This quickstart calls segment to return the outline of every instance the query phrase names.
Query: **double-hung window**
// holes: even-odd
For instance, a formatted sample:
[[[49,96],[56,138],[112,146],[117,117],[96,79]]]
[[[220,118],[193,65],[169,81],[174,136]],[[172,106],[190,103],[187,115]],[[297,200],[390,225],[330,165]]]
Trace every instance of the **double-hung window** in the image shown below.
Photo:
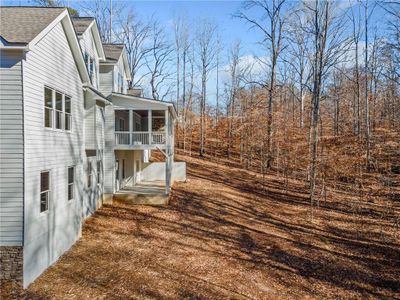
[[[74,167],[69,167],[68,170],[68,200],[70,200],[74,199]]]
[[[53,126],[53,116],[54,112],[53,101],[53,90],[49,89],[50,88],[45,87],[44,92],[44,96],[45,116],[45,127],[50,128],[54,127]]]
[[[60,92],[47,87],[44,87],[44,110],[45,108],[44,117],[44,124],[46,128],[52,128],[54,129],[70,131],[72,126],[72,104],[71,97],[64,94]]]
[[[44,212],[48,210],[49,209],[50,193],[50,172],[48,171],[44,171],[40,173],[40,212]]]
[[[55,110],[56,108],[55,117],[55,128],[58,129],[63,129],[63,94],[56,92],[55,103]]]
[[[64,104],[65,112],[65,129],[66,131],[70,131],[71,129],[71,97],[65,95],[65,100]]]

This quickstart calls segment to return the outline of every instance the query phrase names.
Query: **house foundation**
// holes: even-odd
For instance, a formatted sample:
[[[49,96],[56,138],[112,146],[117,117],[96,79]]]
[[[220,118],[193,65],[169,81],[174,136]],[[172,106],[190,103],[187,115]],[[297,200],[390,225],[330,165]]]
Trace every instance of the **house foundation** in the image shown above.
[[[16,282],[21,285],[23,280],[23,247],[19,246],[0,246],[0,280],[11,280]]]

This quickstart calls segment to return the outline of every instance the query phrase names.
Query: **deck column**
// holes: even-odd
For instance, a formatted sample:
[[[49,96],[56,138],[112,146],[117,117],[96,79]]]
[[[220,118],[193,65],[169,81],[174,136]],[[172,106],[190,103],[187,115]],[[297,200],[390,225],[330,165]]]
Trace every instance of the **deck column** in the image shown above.
[[[132,145],[133,143],[133,135],[132,137],[133,133],[133,110],[130,109],[129,112],[129,144]]]
[[[169,129],[170,125],[169,123],[170,121],[168,117],[168,108],[165,112],[165,130],[166,138],[165,136],[166,141],[166,145],[165,152],[166,156],[165,160],[166,166],[165,165],[166,177],[165,182],[166,194],[169,194],[170,190],[171,180],[172,167],[171,154],[171,147],[170,134]]]
[[[148,134],[149,141],[149,145],[153,144],[152,143],[152,111],[150,110],[148,110],[148,128],[149,136]]]

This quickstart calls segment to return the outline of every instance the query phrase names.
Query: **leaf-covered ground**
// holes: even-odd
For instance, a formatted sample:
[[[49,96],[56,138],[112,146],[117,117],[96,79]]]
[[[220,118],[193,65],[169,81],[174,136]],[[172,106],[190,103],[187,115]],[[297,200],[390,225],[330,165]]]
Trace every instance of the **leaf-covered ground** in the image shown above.
[[[193,158],[187,158],[189,182],[175,184],[169,205],[165,207],[153,207],[121,205],[106,205],[84,224],[82,239],[54,265],[50,268],[25,291],[16,290],[9,286],[3,286],[2,293],[4,298],[13,297],[56,299],[276,299],[318,299],[359,298],[400,299],[400,243],[391,224],[385,224],[379,213],[368,213],[359,218],[345,208],[328,203],[316,211],[314,223],[308,220],[309,204],[302,183],[290,182],[287,190],[279,179],[267,176],[263,185],[262,179],[253,173]]]

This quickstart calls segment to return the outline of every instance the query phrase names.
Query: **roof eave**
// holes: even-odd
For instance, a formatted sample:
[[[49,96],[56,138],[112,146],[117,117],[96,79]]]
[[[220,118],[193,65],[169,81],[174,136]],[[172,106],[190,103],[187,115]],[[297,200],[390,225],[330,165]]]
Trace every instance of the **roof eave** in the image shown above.
[[[132,99],[145,102],[149,102],[163,105],[170,109],[175,121],[177,116],[174,104],[172,103],[174,102],[169,102],[158,100],[151,99],[142,97],[134,96],[133,95],[117,93],[113,92],[108,98],[116,97],[120,97],[125,98]]]

